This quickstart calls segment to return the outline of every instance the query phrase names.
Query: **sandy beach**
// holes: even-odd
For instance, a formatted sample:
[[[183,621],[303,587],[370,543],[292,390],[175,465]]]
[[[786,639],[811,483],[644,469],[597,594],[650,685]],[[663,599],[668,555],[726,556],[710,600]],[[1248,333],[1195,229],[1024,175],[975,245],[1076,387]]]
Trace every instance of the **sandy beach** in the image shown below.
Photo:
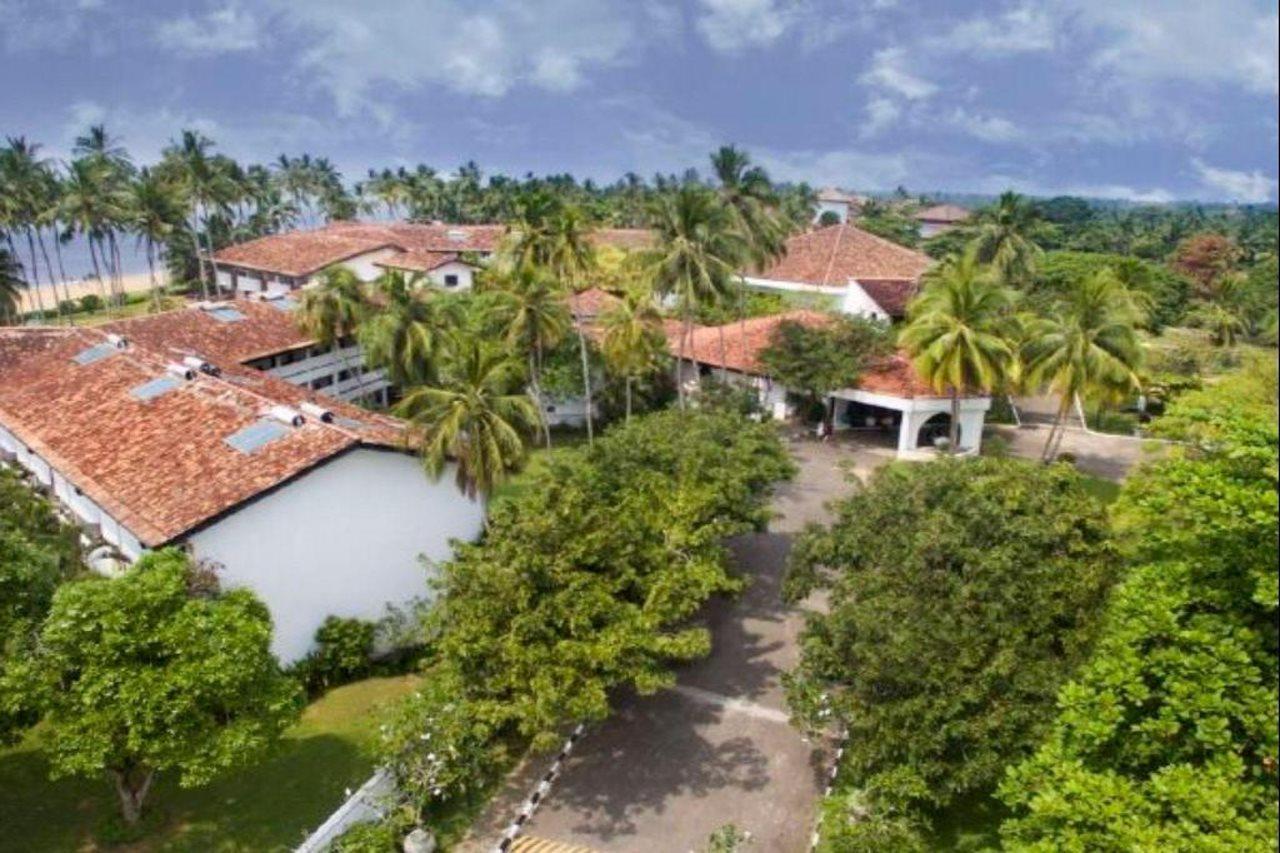
[[[93,294],[101,296],[105,293],[110,293],[110,281],[104,281],[100,284],[96,281],[81,280],[64,285],[60,283],[56,286],[56,296],[52,296],[54,289],[47,285],[42,285],[40,289],[46,310],[55,310],[59,301],[67,298],[68,291],[71,299],[78,299],[84,295]],[[149,273],[144,273],[122,275],[123,289],[128,293],[148,291],[151,287],[151,279]],[[26,312],[39,308],[34,290],[27,290],[20,295],[20,310]],[[167,272],[158,269],[156,277],[158,284],[163,287],[167,282]]]

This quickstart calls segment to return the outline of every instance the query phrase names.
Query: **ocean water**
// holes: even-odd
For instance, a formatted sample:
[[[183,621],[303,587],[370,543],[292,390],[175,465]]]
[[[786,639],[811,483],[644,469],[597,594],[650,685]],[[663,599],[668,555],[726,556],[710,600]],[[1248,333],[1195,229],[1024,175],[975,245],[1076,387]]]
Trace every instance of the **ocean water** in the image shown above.
[[[61,247],[62,259],[67,279],[73,282],[93,276],[93,265],[87,241],[78,236]],[[126,275],[147,273],[148,267],[144,248],[136,245],[133,238],[126,236],[119,244],[122,272]],[[13,240],[16,252],[25,272],[31,261],[25,237],[19,233]],[[49,287],[48,274],[38,244],[36,254],[41,288]],[[46,235],[45,242],[54,276],[58,275],[58,261],[51,243]],[[158,264],[157,269],[162,269],[164,265]]]

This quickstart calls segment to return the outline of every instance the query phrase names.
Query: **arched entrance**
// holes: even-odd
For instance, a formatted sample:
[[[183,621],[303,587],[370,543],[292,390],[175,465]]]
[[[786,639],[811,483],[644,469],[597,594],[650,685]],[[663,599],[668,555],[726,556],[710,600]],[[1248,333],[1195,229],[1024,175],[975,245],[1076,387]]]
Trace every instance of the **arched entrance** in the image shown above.
[[[935,448],[935,441],[939,438],[950,438],[951,416],[946,412],[938,412],[927,419],[920,427],[918,431],[916,448]],[[960,436],[958,443],[963,447],[963,437]]]

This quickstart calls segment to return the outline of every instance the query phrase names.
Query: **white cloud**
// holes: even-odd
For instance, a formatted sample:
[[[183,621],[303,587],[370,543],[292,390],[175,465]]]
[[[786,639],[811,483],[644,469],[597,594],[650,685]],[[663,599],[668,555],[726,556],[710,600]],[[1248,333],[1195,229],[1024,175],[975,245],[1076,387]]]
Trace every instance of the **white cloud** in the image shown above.
[[[1164,0],[1160,2],[1117,3],[1112,0],[1073,0],[1068,19],[1072,25],[1099,38],[1101,42],[1089,61],[1092,68],[1125,82],[1160,81],[1165,80],[1234,85],[1255,93],[1274,96],[1280,88],[1276,45],[1280,34],[1280,18],[1274,10],[1264,11],[1248,0],[1216,0],[1211,4],[1198,0]]]
[[[712,48],[723,53],[737,53],[747,48],[767,45],[779,38],[791,25],[793,18],[789,11],[780,8],[774,0],[700,0],[702,11],[697,21],[697,27]]]
[[[962,21],[944,36],[933,40],[931,49],[960,53],[971,53],[984,57],[990,57],[1052,50],[1055,43],[1055,22],[1047,10],[1029,2],[1013,8],[994,18],[978,16]]]
[[[1024,138],[1024,133],[1015,123],[1003,117],[969,111],[962,107],[958,107],[945,117],[945,123],[959,132],[982,141],[997,143],[1013,142]]]
[[[928,159],[917,153],[898,152],[889,154],[852,149],[820,150],[801,150],[751,149],[757,160],[766,167],[775,179],[786,181],[805,181],[815,186],[831,185],[872,189],[882,189],[895,186],[919,176]]]
[[[305,43],[297,59],[302,73],[332,94],[342,114],[351,114],[369,109],[370,104],[385,103],[388,88],[409,91],[431,83],[468,95],[499,97],[522,84],[554,91],[571,91],[583,85],[589,71],[624,63],[641,37],[641,25],[664,21],[661,4],[632,4],[617,0],[549,0],[536,4],[513,0],[470,2],[463,0],[384,0],[355,4],[342,0],[271,0],[284,22],[297,30]]]
[[[921,100],[934,94],[939,88],[933,83],[906,69],[909,63],[906,51],[901,47],[890,47],[875,51],[870,66],[859,78],[863,83],[881,88],[910,100]]]
[[[176,53],[197,56],[211,56],[221,54],[255,50],[262,46],[262,35],[258,20],[253,14],[240,8],[234,2],[220,8],[214,9],[199,17],[184,16],[162,22],[156,27],[155,38],[162,47]]]
[[[898,121],[902,114],[902,110],[897,101],[887,97],[879,96],[870,99],[867,103],[865,111],[866,119],[860,129],[860,135],[867,137],[875,136],[892,126]]]
[[[1195,157],[1192,162],[1202,184],[1215,191],[1218,196],[1225,200],[1246,203],[1265,203],[1275,196],[1277,184],[1276,178],[1269,177],[1258,170],[1247,172],[1212,166]]]

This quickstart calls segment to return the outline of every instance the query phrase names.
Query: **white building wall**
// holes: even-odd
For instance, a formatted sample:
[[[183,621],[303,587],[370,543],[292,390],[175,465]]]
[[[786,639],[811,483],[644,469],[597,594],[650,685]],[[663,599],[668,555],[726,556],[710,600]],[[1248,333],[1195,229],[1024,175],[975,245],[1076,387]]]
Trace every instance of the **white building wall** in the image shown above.
[[[427,275],[428,279],[435,285],[450,292],[459,291],[467,291],[471,289],[473,284],[474,270],[470,265],[459,261],[452,261],[430,271]],[[457,283],[451,286],[446,284],[447,276],[457,276]]]
[[[849,215],[849,204],[845,202],[825,201],[819,201],[816,208],[815,221],[820,220],[823,214],[830,211],[840,217],[840,222],[847,222]]]
[[[875,300],[870,297],[856,281],[850,281],[841,299],[840,312],[853,316],[862,316],[879,320],[889,320],[890,316]]]
[[[196,557],[221,563],[224,587],[248,586],[268,605],[274,621],[273,651],[287,664],[309,652],[315,631],[327,615],[368,619],[381,618],[388,603],[402,603],[428,594],[428,571],[417,555],[439,562],[451,556],[450,539],[473,540],[483,528],[482,505],[468,500],[455,487],[451,467],[435,483],[425,476],[416,457],[388,451],[357,449],[327,463],[278,490],[255,501],[189,538]]]
[[[360,280],[367,282],[375,280],[383,273],[384,269],[378,262],[386,260],[399,253],[398,249],[390,248],[384,248],[348,259],[340,264],[355,273]]]

